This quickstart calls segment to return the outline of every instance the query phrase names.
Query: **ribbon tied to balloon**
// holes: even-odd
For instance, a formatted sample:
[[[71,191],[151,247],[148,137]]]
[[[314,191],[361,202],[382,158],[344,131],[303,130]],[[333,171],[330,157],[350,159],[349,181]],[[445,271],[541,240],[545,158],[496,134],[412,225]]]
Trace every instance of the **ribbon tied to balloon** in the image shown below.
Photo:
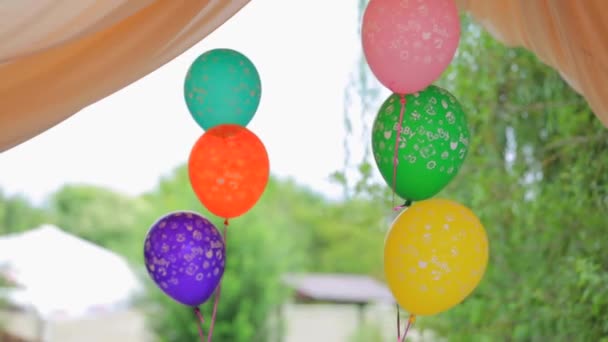
[[[144,258],[148,273],[157,286],[168,296],[179,303],[193,308],[201,320],[200,311],[198,307],[207,301],[217,289],[224,274],[226,259],[226,251],[224,238],[213,224],[204,217],[196,213],[187,211],[179,211],[167,214],[154,223],[147,234],[144,244]],[[216,298],[212,316],[214,320],[217,311],[217,305],[220,293],[216,293]],[[204,340],[203,328],[199,328],[200,338]],[[209,342],[213,331],[209,330]]]
[[[255,206],[266,188],[269,178],[269,158],[264,144],[253,132],[246,128],[256,113],[261,99],[261,81],[257,70],[252,61],[240,52],[230,49],[215,49],[204,53],[193,62],[187,73],[184,84],[184,97],[188,110],[199,126],[205,130],[191,150],[188,162],[188,170],[191,187],[203,206],[213,214],[224,219],[224,240],[230,219],[243,215]],[[212,318],[211,330],[216,319]],[[211,341],[212,329],[207,340]],[[217,298],[221,288],[220,282]]]
[[[415,315],[431,315],[443,312],[456,305],[468,296],[479,283],[486,270],[488,259],[488,241],[484,227],[472,211],[459,203],[443,199],[430,199],[415,203],[400,214],[393,223],[386,237],[384,255],[384,269],[388,285],[401,307]]]
[[[211,222],[196,213],[188,212],[179,212],[166,215],[153,225],[145,241],[145,256],[148,272],[154,281],[164,293],[179,303],[193,307],[196,315],[200,319],[199,334],[202,342],[205,338],[202,325],[204,320],[198,306],[205,302],[215,293],[215,298],[207,342],[211,342],[221,289],[221,281],[225,269],[227,229],[230,219],[241,216],[254,207],[262,195],[269,179],[269,158],[265,147],[261,140],[246,127],[254,116],[260,103],[261,93],[261,84],[258,72],[251,60],[241,53],[231,49],[213,49],[202,54],[192,63],[186,74],[183,90],[187,108],[194,120],[204,131],[192,147],[188,162],[188,170],[191,187],[203,206],[213,214],[224,219],[223,237]]]
[[[412,201],[428,199],[443,189],[458,173],[467,155],[470,137],[464,111],[455,97],[446,90],[436,86],[430,86],[423,91],[405,95],[391,95],[383,103],[375,119],[372,129],[372,150],[377,167],[385,180],[401,198]],[[400,101],[401,96],[405,98],[406,106]]]
[[[384,271],[388,285],[399,306],[407,310],[410,314],[405,333],[401,335],[398,320],[398,341],[404,341],[408,331],[416,316],[437,314],[445,311],[460,303],[473,292],[478,285],[486,271],[489,255],[488,239],[485,228],[471,210],[456,202],[443,199],[430,199],[415,203],[400,214],[393,223],[385,240],[384,259]]]
[[[405,332],[401,335],[398,309],[398,341],[404,341],[415,316],[435,314],[446,310],[463,300],[477,285],[484,273],[488,257],[487,240],[483,226],[471,211],[456,202],[431,199],[447,186],[458,173],[467,155],[470,142],[470,136],[464,111],[455,97],[446,90],[432,84],[439,79],[455,56],[461,33],[457,7],[454,0],[370,0],[363,15],[361,34],[363,51],[371,71],[379,81],[393,93],[384,101],[374,121],[372,131],[372,147],[375,162],[383,178],[393,191],[393,196],[397,195],[405,200],[405,204],[394,209],[403,210],[393,224],[385,241],[385,272],[389,286],[399,305],[411,314]]]

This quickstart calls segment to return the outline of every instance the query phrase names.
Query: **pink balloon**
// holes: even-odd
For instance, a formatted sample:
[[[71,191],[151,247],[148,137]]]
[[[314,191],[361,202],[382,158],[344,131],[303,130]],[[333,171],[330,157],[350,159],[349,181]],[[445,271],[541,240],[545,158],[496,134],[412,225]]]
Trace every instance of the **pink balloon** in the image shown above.
[[[459,43],[460,33],[460,24],[457,7],[454,0],[370,0],[364,14],[362,26],[362,40],[365,57],[372,71],[379,81],[392,91],[401,94],[410,94],[424,89],[438,79],[445,70],[453,58]]]

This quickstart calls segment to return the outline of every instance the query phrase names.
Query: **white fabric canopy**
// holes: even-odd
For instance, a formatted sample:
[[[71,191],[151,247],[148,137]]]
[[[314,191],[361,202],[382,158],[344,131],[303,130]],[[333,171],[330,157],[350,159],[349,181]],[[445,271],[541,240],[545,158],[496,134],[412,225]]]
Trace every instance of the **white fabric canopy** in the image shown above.
[[[81,0],[77,1],[65,0],[20,0],[16,1],[3,1],[0,5],[0,42],[0,62],[6,62],[54,47],[78,38],[97,32],[113,25],[151,4],[154,0],[106,0],[102,1],[94,0]]]
[[[47,225],[23,233],[0,237],[0,266],[19,287],[9,294],[9,298],[14,304],[33,307],[44,319],[77,317],[86,315],[97,309],[111,310],[120,308],[128,304],[132,296],[141,291],[140,283],[128,264],[122,257],[87,241],[66,233],[54,226]]]

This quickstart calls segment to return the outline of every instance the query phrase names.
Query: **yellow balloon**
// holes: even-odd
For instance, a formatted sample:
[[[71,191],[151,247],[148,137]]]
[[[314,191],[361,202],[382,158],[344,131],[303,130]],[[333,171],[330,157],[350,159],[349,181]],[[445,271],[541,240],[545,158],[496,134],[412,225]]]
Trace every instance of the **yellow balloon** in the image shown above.
[[[478,285],[486,270],[489,252],[487,235],[482,224],[472,211],[459,203],[443,199],[431,199],[415,203],[399,215],[393,223],[385,241],[384,260],[385,275],[390,289],[401,307],[410,313],[416,315],[433,315],[447,310],[464,300]]]

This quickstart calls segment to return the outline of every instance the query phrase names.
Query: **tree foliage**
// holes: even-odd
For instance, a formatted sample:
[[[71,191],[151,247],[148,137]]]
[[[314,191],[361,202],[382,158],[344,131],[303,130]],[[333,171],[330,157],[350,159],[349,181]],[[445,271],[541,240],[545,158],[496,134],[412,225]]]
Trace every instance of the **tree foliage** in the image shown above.
[[[288,298],[288,291],[280,279],[289,272],[343,272],[381,275],[382,234],[378,229],[383,225],[380,205],[364,200],[352,200],[345,202],[329,202],[322,196],[296,184],[290,180],[279,180],[273,177],[259,203],[247,214],[230,221],[227,239],[227,268],[224,276],[214,340],[223,341],[279,341],[285,328],[279,310]],[[51,196],[46,207],[36,208],[20,197],[1,197],[0,212],[6,223],[2,226],[5,233],[32,229],[42,223],[53,223],[65,230],[118,252],[130,259],[140,272],[149,294],[140,301],[142,309],[149,314],[149,322],[159,341],[174,341],[195,340],[197,336],[196,320],[192,310],[174,302],[164,295],[147,276],[143,267],[143,242],[148,229],[161,216],[175,210],[191,210],[199,212],[209,218],[222,230],[223,222],[206,211],[192,192],[185,167],[181,167],[160,182],[155,190],[139,197],[133,198],[102,188],[83,185],[67,185]],[[212,301],[202,306],[208,324],[211,316],[212,305]]]
[[[297,250],[293,248],[294,240],[287,238],[291,234],[298,234],[298,226],[289,224],[289,211],[273,208],[272,212],[268,209],[269,201],[276,205],[280,202],[280,194],[272,190],[277,187],[273,180],[260,205],[243,217],[231,220],[227,235],[227,263],[221,290],[221,297],[214,334],[214,340],[238,341],[271,341],[279,328],[270,325],[269,318],[273,316],[287,296],[280,279],[289,269],[297,266],[299,260]],[[148,212],[147,217],[139,219],[140,225],[146,229],[139,229],[142,242],[145,235],[145,230],[160,216],[175,210],[193,210],[201,213],[212,220],[217,227],[222,229],[222,221],[205,211],[193,193],[188,182],[186,169],[183,167],[178,169],[172,177],[163,180],[156,191],[145,196],[145,200],[153,209]],[[149,289],[153,299],[151,309],[151,321],[160,341],[176,341],[195,340],[198,335],[193,311],[170,300],[152,284]],[[209,323],[213,304],[211,300],[201,308]],[[208,330],[207,323],[204,330]]]
[[[18,195],[14,196],[7,196],[0,191],[0,235],[19,232],[26,230],[44,223],[48,220],[48,216],[47,212],[39,208],[36,208],[31,205],[26,198]]]
[[[84,185],[67,185],[54,193],[49,202],[49,210],[50,222],[72,233],[105,247],[125,253],[130,253],[132,241],[131,230],[139,225],[138,214],[147,208],[146,203],[138,199],[131,198],[104,188]]]
[[[459,55],[441,84],[451,89],[469,110],[469,123],[475,136],[465,168],[444,195],[455,198],[471,206],[484,222],[490,235],[491,263],[485,280],[471,300],[435,320],[453,340],[469,340],[475,335],[479,341],[509,338],[516,341],[574,340],[598,340],[608,337],[608,326],[602,318],[608,316],[608,254],[602,246],[608,205],[608,158],[603,152],[608,146],[608,133],[591,111],[583,98],[571,90],[555,71],[539,62],[532,54],[522,49],[507,48],[496,41],[469,20],[464,20],[464,33]]]

